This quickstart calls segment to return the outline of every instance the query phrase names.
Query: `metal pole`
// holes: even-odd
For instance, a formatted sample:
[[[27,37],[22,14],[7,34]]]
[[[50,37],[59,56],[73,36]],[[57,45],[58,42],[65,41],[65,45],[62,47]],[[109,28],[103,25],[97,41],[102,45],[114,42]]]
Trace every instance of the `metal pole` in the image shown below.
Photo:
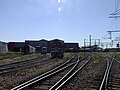
[[[90,51],[91,53],[91,34],[89,37],[89,41]]]
[[[95,41],[95,46],[96,44],[96,39]]]
[[[109,34],[110,32],[110,39],[112,39],[112,35],[110,30]]]
[[[84,39],[84,57],[85,55],[85,49],[86,43],[86,39]]]
[[[86,39],[84,39],[84,48],[86,46],[86,42],[85,41]]]
[[[84,52],[85,50],[86,43],[85,40],[87,39],[84,39]]]
[[[89,37],[89,45],[91,48],[91,34]]]
[[[118,41],[118,53],[119,51],[119,39]]]
[[[99,47],[100,45],[100,38],[99,40]]]

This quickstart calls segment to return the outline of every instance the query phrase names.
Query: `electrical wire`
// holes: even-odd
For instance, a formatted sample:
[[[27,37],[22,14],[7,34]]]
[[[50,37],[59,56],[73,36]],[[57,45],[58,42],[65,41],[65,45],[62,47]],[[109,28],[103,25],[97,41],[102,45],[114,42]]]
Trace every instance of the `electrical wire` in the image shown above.
[[[115,11],[111,14],[109,15],[112,15],[112,19],[113,18],[111,22],[110,23],[109,29],[112,30],[117,29],[119,24],[118,25],[118,21],[119,17],[115,16],[118,15],[120,12],[119,6],[120,4],[120,0],[115,0]],[[103,37],[101,38],[103,39],[110,39],[110,33],[108,33]]]
[[[115,11],[111,14],[109,15],[114,15],[112,16],[117,15],[120,13],[120,11],[119,13],[120,9],[119,8],[120,0],[115,0]]]
[[[115,16],[118,15],[120,12],[119,13],[120,9],[119,8],[120,0],[115,0],[115,12],[111,14],[113,17],[114,18],[110,25],[110,29],[114,28],[118,28],[118,20],[120,18]]]
[[[120,2],[120,0],[118,0],[116,6],[116,12],[118,10]]]

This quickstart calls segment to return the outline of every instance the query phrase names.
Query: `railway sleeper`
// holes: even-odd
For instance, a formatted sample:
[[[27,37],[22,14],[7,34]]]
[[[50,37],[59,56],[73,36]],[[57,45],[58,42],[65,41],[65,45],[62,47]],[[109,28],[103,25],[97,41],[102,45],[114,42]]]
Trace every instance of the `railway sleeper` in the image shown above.
[[[113,83],[114,82],[109,82],[108,85],[119,85],[120,87],[120,83],[115,82]]]
[[[120,88],[108,88],[108,90],[120,90]]]
[[[120,90],[120,82],[119,84],[115,83],[112,83],[108,84],[108,89],[113,89],[114,88],[115,89],[116,87],[116,90]]]
[[[112,87],[115,87],[120,88],[120,85],[112,84]]]
[[[119,88],[119,89],[115,89],[118,90],[120,90],[120,89],[120,86],[118,85],[110,85],[112,86],[108,87],[108,89],[111,88]]]
[[[112,80],[108,82],[110,83],[120,83],[120,79],[116,80]]]
[[[45,86],[43,86],[37,89],[42,90],[47,90],[51,87],[46,86],[48,87]]]

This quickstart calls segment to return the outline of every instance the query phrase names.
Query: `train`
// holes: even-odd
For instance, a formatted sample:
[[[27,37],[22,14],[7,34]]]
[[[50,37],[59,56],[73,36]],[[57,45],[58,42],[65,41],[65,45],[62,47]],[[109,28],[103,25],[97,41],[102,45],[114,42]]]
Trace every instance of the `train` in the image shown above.
[[[65,43],[65,52],[78,52],[79,50],[79,44],[77,43]]]
[[[62,59],[64,56],[64,49],[65,45],[64,47],[64,41],[63,40],[55,39],[50,41],[51,51],[51,58],[56,58],[57,57]]]
[[[47,47],[42,47],[41,54],[46,54],[47,52]]]
[[[24,52],[22,53],[27,54],[35,53],[36,52],[36,48],[30,45],[24,45]]]

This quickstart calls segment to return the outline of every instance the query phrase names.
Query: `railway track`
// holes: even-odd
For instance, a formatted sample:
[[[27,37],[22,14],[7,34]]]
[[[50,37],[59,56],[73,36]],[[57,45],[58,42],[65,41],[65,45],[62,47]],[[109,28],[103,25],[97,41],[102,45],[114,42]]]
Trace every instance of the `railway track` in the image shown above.
[[[71,79],[85,66],[91,59],[91,57],[87,57],[89,58],[85,58],[81,60],[83,61],[79,60],[78,60],[74,66],[72,66],[74,67],[70,69],[68,73],[63,76],[65,77],[63,77],[48,90],[59,90],[60,89]]]
[[[0,65],[0,74],[5,74],[5,73],[8,73],[13,71],[16,71],[17,69],[25,67],[24,68],[27,68],[39,64],[39,63],[44,63],[45,61],[48,61],[51,60],[49,58],[45,58],[45,56],[42,56],[38,58],[32,59],[31,60],[25,60],[26,61],[14,62],[14,63],[10,63],[10,64],[3,64],[3,65]],[[44,59],[45,58],[45,59]]]
[[[40,88],[39,89],[41,90],[47,88],[48,89],[54,85],[56,81],[60,80],[62,77],[65,77],[69,75],[70,74],[74,74],[70,72],[74,71],[77,65],[81,63],[79,62],[82,62],[83,59],[79,59],[78,57],[78,60],[75,60],[72,56],[72,58],[59,66],[45,73],[30,80],[22,84],[11,89],[12,90],[17,90],[26,89],[24,90],[28,89],[31,90],[32,88],[32,90]]]
[[[110,61],[109,59],[108,62],[107,67],[103,78],[99,88],[99,90],[120,90],[120,62],[119,61],[114,58],[116,57],[111,57],[112,60]]]
[[[110,90],[120,90],[120,70],[119,72],[120,68],[120,63],[116,61],[114,61],[112,66],[111,69],[109,77],[107,89]]]
[[[102,57],[97,57],[99,58],[96,63],[96,60],[97,58],[92,57],[90,61],[81,69],[77,72],[78,73],[74,75],[71,79],[71,80],[69,79],[68,81],[70,82],[65,82],[67,83],[63,85],[65,86],[63,86],[59,89],[58,87],[59,90],[98,90],[99,84],[101,79],[102,79],[101,75],[102,76],[105,70],[106,65],[106,61],[104,57],[100,56]],[[93,56],[92,52],[91,55]],[[97,56],[99,56],[98,54]],[[52,90],[54,90],[53,88]],[[56,88],[55,90],[57,90]]]

